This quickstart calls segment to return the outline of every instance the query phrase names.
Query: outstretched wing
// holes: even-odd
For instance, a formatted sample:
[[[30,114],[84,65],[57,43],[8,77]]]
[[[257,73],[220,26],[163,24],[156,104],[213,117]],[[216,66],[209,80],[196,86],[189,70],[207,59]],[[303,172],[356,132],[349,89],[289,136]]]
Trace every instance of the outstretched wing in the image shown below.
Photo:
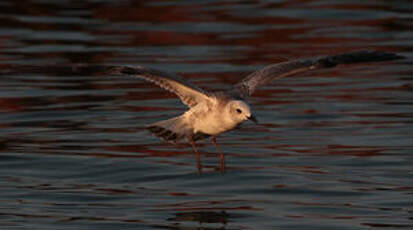
[[[346,53],[338,55],[315,58],[283,62],[271,65],[252,73],[235,85],[229,91],[230,94],[238,97],[245,98],[253,94],[256,89],[260,86],[268,83],[273,80],[313,70],[333,67],[339,64],[347,64],[367,62],[387,61],[405,58],[404,57],[393,53],[378,51],[357,51],[355,52]]]
[[[189,107],[192,107],[196,105],[200,102],[205,100],[209,100],[209,95],[200,89],[181,79],[176,76],[159,71],[154,69],[137,66],[132,67],[128,66],[122,66],[120,67],[109,67],[106,73],[117,75],[128,75],[146,80],[155,84],[162,88],[171,92],[177,95],[181,100],[185,104]]]

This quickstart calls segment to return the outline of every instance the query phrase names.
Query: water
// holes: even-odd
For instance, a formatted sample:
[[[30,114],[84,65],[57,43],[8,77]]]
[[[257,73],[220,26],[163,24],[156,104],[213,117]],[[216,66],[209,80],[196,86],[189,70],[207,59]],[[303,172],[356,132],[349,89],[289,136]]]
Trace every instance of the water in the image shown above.
[[[411,1],[239,1],[81,1],[1,1],[0,23],[0,229],[240,229],[413,229],[413,120],[412,91],[413,5]],[[284,79],[258,91],[250,102],[261,124],[247,123],[239,130],[223,135],[217,139],[226,156],[228,170],[224,176],[219,173],[219,158],[209,140],[198,143],[202,152],[203,174],[197,175],[195,157],[188,145],[176,147],[163,143],[143,129],[146,124],[178,115],[186,109],[173,95],[140,80],[106,78],[101,75],[82,73],[59,67],[77,64],[128,65],[144,65],[180,74],[206,90],[224,89],[250,72],[268,64],[298,58],[350,51],[359,49],[391,50],[407,56],[406,60],[387,63],[346,66]],[[23,71],[27,65],[41,66],[42,71]]]

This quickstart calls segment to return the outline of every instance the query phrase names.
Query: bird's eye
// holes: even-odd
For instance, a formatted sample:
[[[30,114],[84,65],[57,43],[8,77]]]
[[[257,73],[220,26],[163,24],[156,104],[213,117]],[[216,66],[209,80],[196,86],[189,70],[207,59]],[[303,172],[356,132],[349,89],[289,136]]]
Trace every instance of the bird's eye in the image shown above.
[[[242,110],[240,109],[236,109],[237,113],[241,114],[242,112]]]

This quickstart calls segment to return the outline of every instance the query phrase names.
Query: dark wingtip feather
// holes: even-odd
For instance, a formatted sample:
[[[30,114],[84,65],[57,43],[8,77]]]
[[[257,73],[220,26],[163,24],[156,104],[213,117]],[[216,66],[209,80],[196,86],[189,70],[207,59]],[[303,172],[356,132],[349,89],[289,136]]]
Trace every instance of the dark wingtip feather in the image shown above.
[[[134,75],[140,74],[143,72],[139,67],[131,68],[133,67],[123,66],[110,66],[106,68],[106,73],[110,74],[119,75],[117,74]]]
[[[401,59],[406,58],[403,56],[395,53],[382,51],[366,50],[362,50],[364,51],[359,51],[342,55],[339,56],[343,56],[343,61],[347,61],[351,63],[358,62],[382,61],[388,61]]]
[[[339,64],[347,64],[367,62],[372,62],[389,61],[401,59],[404,59],[405,57],[401,55],[395,53],[382,51],[368,50],[363,50],[333,56],[329,56],[322,58],[318,60],[319,65],[326,67],[333,67]]]

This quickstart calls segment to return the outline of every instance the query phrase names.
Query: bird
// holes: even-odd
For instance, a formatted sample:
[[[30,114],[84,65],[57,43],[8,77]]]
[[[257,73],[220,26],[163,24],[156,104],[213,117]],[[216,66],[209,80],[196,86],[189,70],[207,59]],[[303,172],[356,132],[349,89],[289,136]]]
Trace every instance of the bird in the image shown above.
[[[320,69],[331,68],[341,64],[352,64],[370,62],[390,61],[405,58],[397,53],[373,50],[360,50],[341,54],[299,59],[277,63],[269,65],[250,74],[224,91],[210,92],[205,91],[176,75],[164,72],[156,69],[140,66],[113,66],[108,68],[108,73],[118,75],[126,75],[139,78],[147,81],[175,94],[189,109],[182,114],[169,119],[160,121],[147,125],[145,128],[165,141],[175,143],[186,138],[197,157],[197,164],[198,172],[201,172],[200,154],[196,145],[196,141],[207,138],[211,138],[212,143],[216,148],[219,153],[220,159],[220,170],[224,173],[226,169],[225,160],[225,156],[216,141],[216,137],[223,133],[230,131],[236,128],[242,123],[248,120],[258,123],[248,103],[248,98],[260,87],[278,79]]]

